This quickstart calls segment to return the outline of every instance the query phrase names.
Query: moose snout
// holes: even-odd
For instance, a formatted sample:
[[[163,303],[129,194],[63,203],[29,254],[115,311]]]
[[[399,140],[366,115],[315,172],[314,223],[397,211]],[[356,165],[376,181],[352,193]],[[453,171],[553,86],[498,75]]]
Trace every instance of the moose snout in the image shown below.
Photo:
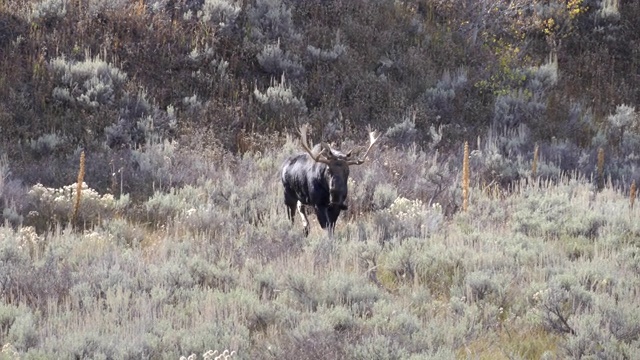
[[[330,192],[329,205],[332,207],[339,208],[337,209],[343,210],[347,210],[348,207],[345,203],[346,197],[344,192],[336,191],[332,191]]]

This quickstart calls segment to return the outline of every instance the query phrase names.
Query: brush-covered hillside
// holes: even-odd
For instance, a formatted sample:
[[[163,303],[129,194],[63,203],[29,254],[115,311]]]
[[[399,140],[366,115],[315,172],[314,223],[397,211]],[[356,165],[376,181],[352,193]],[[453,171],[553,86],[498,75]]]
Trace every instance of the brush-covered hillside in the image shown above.
[[[231,359],[493,359],[640,358],[640,212],[635,204],[640,165],[640,1],[588,0],[542,1],[389,0],[319,1],[267,0],[0,0],[0,359],[214,359],[226,349]],[[333,238],[328,237],[311,214],[311,234],[304,238],[299,218],[293,226],[287,217],[278,170],[286,158],[302,151],[297,128],[309,123],[311,139],[361,154],[367,148],[369,127],[382,134],[363,165],[350,168],[348,210],[341,214]]]

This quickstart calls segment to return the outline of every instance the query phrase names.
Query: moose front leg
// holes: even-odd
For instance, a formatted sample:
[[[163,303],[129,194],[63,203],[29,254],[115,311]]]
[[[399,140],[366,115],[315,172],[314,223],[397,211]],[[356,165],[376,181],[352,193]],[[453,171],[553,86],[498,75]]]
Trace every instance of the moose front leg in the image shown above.
[[[338,216],[340,212],[340,208],[336,206],[316,206],[315,211],[319,222],[322,228],[328,230],[329,237],[333,237],[333,233]]]
[[[304,235],[308,237],[309,231],[309,222],[305,212],[303,204],[299,201],[297,203],[297,210],[300,215],[302,219],[302,223],[304,228]]]
[[[329,233],[330,237],[333,237],[333,233],[337,222],[337,220],[341,211],[342,207],[346,208],[345,204],[340,206],[332,206],[327,209],[327,213],[328,223]]]

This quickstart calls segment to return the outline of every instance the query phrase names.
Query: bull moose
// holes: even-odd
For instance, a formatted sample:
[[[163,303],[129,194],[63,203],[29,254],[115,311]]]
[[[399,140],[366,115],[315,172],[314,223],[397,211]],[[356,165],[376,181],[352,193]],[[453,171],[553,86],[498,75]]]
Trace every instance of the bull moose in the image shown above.
[[[282,166],[281,177],[284,188],[284,202],[287,207],[288,216],[293,224],[296,208],[302,219],[305,237],[309,232],[309,223],[303,205],[307,205],[313,207],[317,218],[322,228],[327,230],[332,236],[340,212],[347,209],[346,200],[348,191],[347,184],[349,173],[349,165],[363,165],[370,150],[379,138],[374,130],[369,132],[369,146],[361,159],[352,159],[352,150],[346,154],[324,143],[319,144],[314,147],[310,146],[307,140],[307,124],[301,126],[299,130],[302,147],[306,152],[288,158]]]

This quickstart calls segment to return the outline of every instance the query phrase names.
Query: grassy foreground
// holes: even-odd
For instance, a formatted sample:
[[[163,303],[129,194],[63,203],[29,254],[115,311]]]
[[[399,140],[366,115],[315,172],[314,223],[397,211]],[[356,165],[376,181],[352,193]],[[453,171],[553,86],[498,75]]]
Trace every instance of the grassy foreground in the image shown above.
[[[406,181],[419,184],[418,178],[424,174],[425,153],[379,148],[367,166],[354,168],[350,185],[350,211],[339,220],[334,240],[328,239],[311,216],[312,234],[304,239],[299,221],[292,227],[286,218],[277,172],[280,162],[297,146],[288,140],[283,150],[271,153],[246,155],[217,163],[192,163],[205,177],[191,185],[157,193],[143,203],[134,205],[125,195],[117,199],[84,189],[78,215],[84,224],[70,228],[62,220],[72,207],[74,196],[61,190],[34,187],[27,195],[39,198],[38,207],[29,214],[32,226],[0,226],[0,343],[4,345],[0,358],[176,359],[194,354],[201,359],[208,350],[235,350],[234,359],[525,359],[588,358],[631,359],[640,357],[640,231],[638,207],[630,208],[629,197],[607,187],[598,193],[586,179],[564,179],[555,184],[521,185],[508,194],[488,191],[471,183],[469,210],[445,216],[442,204],[428,204],[407,187]],[[399,173],[388,161],[392,159],[407,172]],[[397,194],[412,194],[412,200]]]

